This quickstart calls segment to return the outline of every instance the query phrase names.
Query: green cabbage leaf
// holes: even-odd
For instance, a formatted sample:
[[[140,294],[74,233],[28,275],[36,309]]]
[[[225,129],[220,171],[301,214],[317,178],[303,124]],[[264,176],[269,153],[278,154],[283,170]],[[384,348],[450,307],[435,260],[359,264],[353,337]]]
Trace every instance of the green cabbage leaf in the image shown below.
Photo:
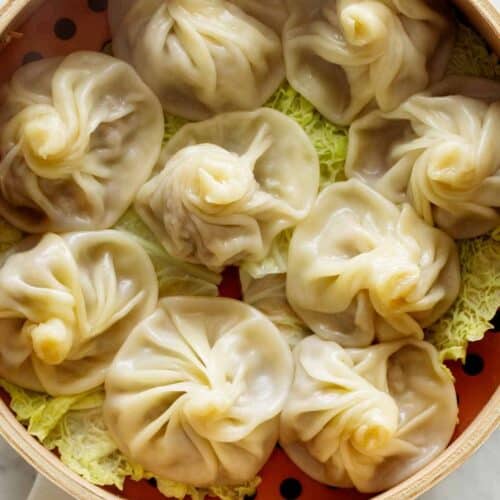
[[[293,228],[289,228],[278,235],[274,240],[269,253],[262,261],[252,262],[249,261],[241,263],[240,268],[254,279],[260,279],[270,275],[286,273],[288,264],[288,250],[290,241],[293,234]]]
[[[49,450],[57,449],[62,463],[95,485],[113,485],[121,489],[127,476],[137,480],[146,476],[141,467],[130,464],[113,442],[105,426],[102,414],[102,407],[105,392],[101,389],[70,397],[52,397],[21,388],[0,379],[0,385],[9,395],[11,399],[10,405],[18,420]]]
[[[481,340],[487,331],[492,328],[491,321],[500,306],[500,228],[490,235],[458,242],[458,246],[462,278],[461,289],[458,297],[451,309],[436,323],[428,329],[427,338],[438,348],[442,360],[465,360],[468,343]]]
[[[243,485],[234,487],[220,486],[216,486],[205,489],[197,488],[167,480],[157,479],[157,488],[168,498],[175,498],[181,500],[189,496],[193,500],[203,500],[206,498],[217,498],[221,500],[243,500],[254,495],[261,480],[258,476],[255,479]]]
[[[483,38],[472,28],[460,22],[457,25],[457,39],[448,65],[447,72],[450,75],[459,75],[483,77],[496,80],[500,80],[500,66],[498,56],[490,50]]]
[[[296,121],[304,130],[309,137],[318,154],[320,165],[320,191],[334,182],[345,180],[344,166],[347,152],[347,143],[348,128],[332,124],[318,112],[311,103],[292,88],[286,81],[270,99],[266,105],[287,115]]]

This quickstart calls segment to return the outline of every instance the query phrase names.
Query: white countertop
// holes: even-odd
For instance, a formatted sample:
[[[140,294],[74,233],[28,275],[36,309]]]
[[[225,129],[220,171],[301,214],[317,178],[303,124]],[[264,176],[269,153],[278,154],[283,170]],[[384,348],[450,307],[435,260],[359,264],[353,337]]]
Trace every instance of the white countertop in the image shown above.
[[[500,500],[500,430],[497,431],[486,444],[458,470],[430,491],[422,496],[419,500]],[[69,496],[65,495],[44,480],[38,479],[31,495],[29,495],[34,483],[36,475],[34,471],[0,438],[0,500],[71,500]]]

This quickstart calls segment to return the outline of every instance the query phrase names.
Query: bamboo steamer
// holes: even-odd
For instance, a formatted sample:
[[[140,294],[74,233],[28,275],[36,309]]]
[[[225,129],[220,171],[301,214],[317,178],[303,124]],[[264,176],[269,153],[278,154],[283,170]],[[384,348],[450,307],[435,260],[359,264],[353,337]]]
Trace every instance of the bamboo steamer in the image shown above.
[[[479,448],[500,424],[500,388],[497,381],[497,388],[480,412],[457,439],[437,458],[407,480],[387,491],[374,497],[377,500],[407,500],[416,498],[460,466]],[[91,484],[70,470],[52,453],[44,448],[37,440],[30,436],[26,430],[16,419],[6,404],[0,398],[0,435],[31,465],[56,485],[78,500],[118,500],[120,497]],[[455,0],[455,2],[489,43],[500,57],[500,14],[489,0]],[[34,13],[44,0],[0,0],[0,48],[18,35],[16,30],[27,17]]]
[[[489,43],[493,50],[500,56],[500,14],[493,4],[496,0],[454,0],[454,2],[467,16],[483,36]]]

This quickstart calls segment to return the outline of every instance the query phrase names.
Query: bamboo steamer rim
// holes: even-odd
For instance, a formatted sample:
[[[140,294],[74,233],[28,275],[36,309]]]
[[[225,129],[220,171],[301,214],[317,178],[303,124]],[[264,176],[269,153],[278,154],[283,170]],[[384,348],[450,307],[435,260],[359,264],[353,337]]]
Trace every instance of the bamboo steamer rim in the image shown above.
[[[500,424],[500,388],[498,388],[487,404],[459,438],[454,441],[443,453],[418,472],[400,484],[385,492],[375,496],[373,500],[411,500],[422,494],[460,466],[480,447]],[[68,468],[51,452],[45,448],[33,437],[28,434],[26,430],[18,421],[5,403],[0,400],[0,435],[31,465],[53,483],[78,500],[117,500],[119,497],[91,484]]]
[[[454,3],[462,10],[488,42],[497,55],[500,56],[500,12],[494,5],[494,0],[453,0]]]
[[[444,452],[422,469],[400,484],[383,493],[375,496],[373,500],[411,500],[425,492],[463,464],[487,439],[500,425],[500,386],[475,419],[467,428]],[[19,423],[7,405],[0,399],[0,434],[19,455],[45,477],[77,500],[117,500],[121,498],[90,483],[64,465],[57,456],[45,448]],[[496,53],[500,55],[500,12],[492,5],[491,0],[454,0],[489,42]],[[17,24],[44,0],[6,0],[0,7],[0,36]]]
[[[0,38],[11,26],[19,23],[35,9],[45,0],[4,0],[3,4],[0,3]]]

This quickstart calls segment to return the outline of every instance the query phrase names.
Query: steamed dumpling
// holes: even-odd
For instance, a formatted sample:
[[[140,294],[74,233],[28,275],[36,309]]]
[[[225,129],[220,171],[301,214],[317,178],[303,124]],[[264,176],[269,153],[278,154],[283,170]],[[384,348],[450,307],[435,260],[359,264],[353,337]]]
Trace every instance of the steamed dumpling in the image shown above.
[[[327,340],[333,340],[344,346],[357,347],[369,345],[375,337],[382,341],[396,340],[405,336],[423,337],[423,327],[429,326],[442,316],[453,303],[459,292],[460,276],[456,246],[450,237],[422,221],[409,204],[399,208],[374,190],[357,180],[332,184],[321,193],[309,217],[296,228],[290,244],[287,281],[287,296],[291,305],[313,331]]]
[[[369,105],[374,105],[385,111],[393,110],[407,97],[427,87],[430,82],[439,80],[444,74],[454,40],[452,24],[444,10],[442,1],[406,0],[289,0],[290,16],[284,30],[284,47],[287,77],[293,87],[308,99],[327,118],[335,123],[348,124]]]
[[[111,0],[109,12],[113,36],[113,50],[116,55],[132,64],[144,80],[158,96],[165,110],[192,120],[204,119],[221,112],[254,109],[262,105],[280,85],[285,75],[280,36],[286,13],[285,0],[260,1],[250,0],[141,0],[134,2]]]
[[[0,269],[0,376],[23,387],[57,396],[81,393],[101,385],[108,367],[116,353],[135,325],[153,310],[158,298],[157,280],[152,263],[143,249],[129,237],[119,231],[106,231],[71,233],[60,236],[50,233],[40,239],[32,237],[20,243],[17,252],[7,256]]]
[[[355,122],[350,129],[349,144],[346,166],[346,174],[368,183],[395,202],[409,201],[426,221],[443,229],[455,239],[473,237],[486,233],[500,224],[500,83],[476,78],[454,77],[441,82],[427,93],[412,97],[392,113],[374,112]]]
[[[163,133],[163,116],[160,103],[128,64],[101,53],[77,52],[63,58],[44,59],[21,67],[0,93],[0,215],[22,230],[33,233],[104,229],[112,226],[129,206],[138,189],[149,177],[160,152]]]
[[[178,298],[163,299],[154,313],[141,323],[127,340],[115,359],[106,379],[105,421],[112,436],[122,451],[133,461],[159,477],[200,487],[218,485],[237,485],[253,479],[269,457],[277,441],[279,433],[279,416],[288,394],[293,373],[292,357],[288,346],[274,325],[258,311],[238,301],[220,298]]]
[[[171,255],[189,262],[203,264],[214,269],[247,261],[259,261],[267,255],[275,237],[307,216],[317,194],[319,183],[319,164],[317,155],[309,139],[299,125],[282,113],[269,109],[261,109],[256,111],[224,114],[210,120],[185,126],[169,141],[163,151],[153,177],[138,193],[136,207],[139,214]]]
[[[344,487],[354,486],[360,491],[373,493],[389,488],[409,477],[430,462],[445,449],[453,434],[457,421],[457,402],[451,375],[440,362],[437,351],[431,344],[421,341],[403,341],[386,343],[362,349],[342,349],[338,344],[312,336],[300,342],[294,351],[296,367],[291,393],[282,413],[280,443],[291,459],[307,474],[316,480],[329,485]]]

